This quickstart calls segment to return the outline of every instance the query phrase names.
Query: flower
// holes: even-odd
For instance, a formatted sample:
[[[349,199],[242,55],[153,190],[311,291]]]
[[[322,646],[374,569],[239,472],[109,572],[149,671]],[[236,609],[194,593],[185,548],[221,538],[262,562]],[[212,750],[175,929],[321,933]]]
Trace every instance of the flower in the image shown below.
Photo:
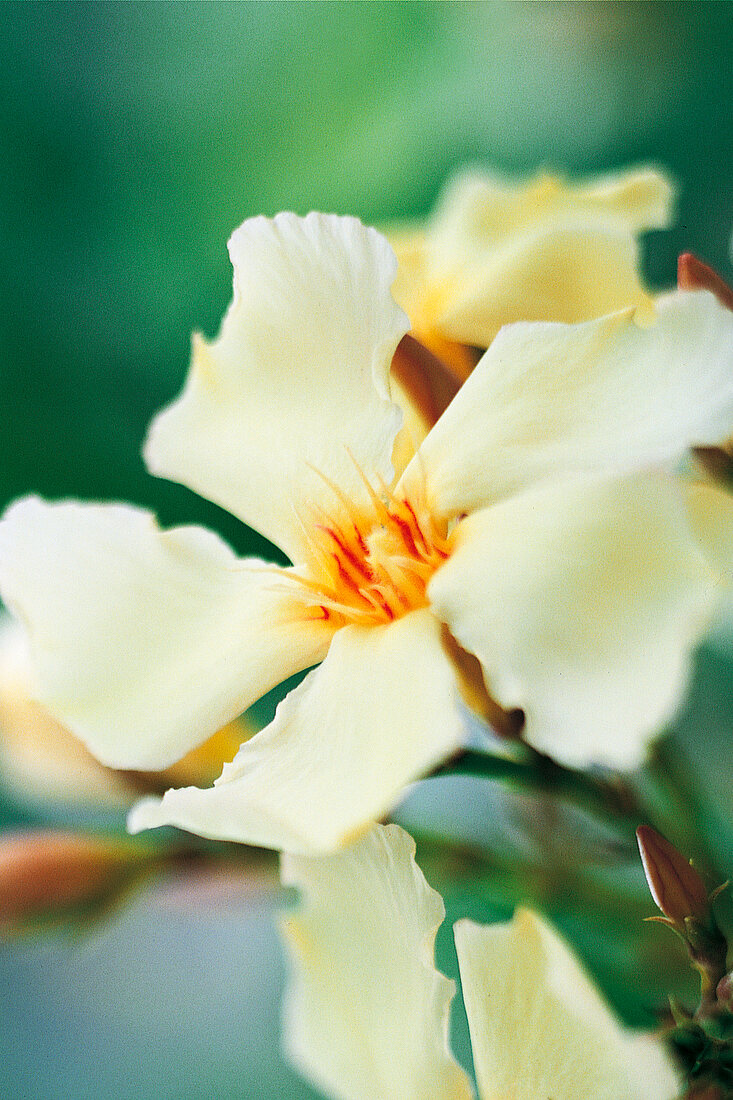
[[[666,227],[670,222],[673,186],[661,172],[641,167],[576,185],[544,171],[524,182],[505,181],[479,169],[464,170],[450,182],[425,228],[397,231],[390,235],[400,263],[394,294],[409,316],[416,336],[465,378],[477,360],[470,346],[486,349],[502,325],[516,321],[541,320],[580,322],[649,300],[639,278],[636,235],[645,229]]]
[[[435,936],[446,914],[441,899],[428,885],[414,859],[415,846],[408,834],[393,825],[374,827],[347,850],[325,857],[282,856],[282,881],[303,891],[301,909],[283,919],[282,928],[291,959],[291,981],[284,1005],[285,1047],[296,1066],[329,1096],[344,1100],[459,1100],[473,1096],[472,1085],[450,1051],[448,1017],[455,986],[434,967]],[[520,909],[509,924],[484,926],[462,919],[454,928],[464,1002],[469,1024],[479,1096],[484,1100],[540,1100],[672,1100],[678,1093],[678,1079],[661,1040],[631,1032],[620,1025],[573,954],[552,928],[533,912]]]
[[[29,629],[39,697],[104,762],[114,767],[161,768],[179,757],[288,676],[318,664],[281,704],[272,723],[242,747],[212,789],[183,788],[137,806],[129,822],[133,830],[169,823],[208,836],[300,851],[331,850],[387,812],[405,787],[465,744],[461,670],[473,662],[483,689],[503,708],[524,713],[526,740],[566,763],[633,766],[684,692],[690,654],[719,596],[721,529],[733,530],[730,499],[714,486],[692,487],[667,471],[691,445],[725,437],[733,417],[733,317],[708,292],[676,292],[657,301],[654,324],[641,328],[632,309],[581,324],[520,324],[504,328],[396,481],[390,463],[401,416],[389,393],[390,362],[409,322],[389,294],[397,263],[384,238],[352,218],[283,215],[246,221],[229,242],[235,272],[233,301],[214,343],[194,337],[192,369],[182,395],[153,422],[144,453],[152,472],[184,483],[230,510],[279,545],[295,564],[285,568],[238,557],[214,534],[191,526],[161,532],[150,513],[125,505],[46,504],[32,497],[11,506],[0,526],[0,592]]]

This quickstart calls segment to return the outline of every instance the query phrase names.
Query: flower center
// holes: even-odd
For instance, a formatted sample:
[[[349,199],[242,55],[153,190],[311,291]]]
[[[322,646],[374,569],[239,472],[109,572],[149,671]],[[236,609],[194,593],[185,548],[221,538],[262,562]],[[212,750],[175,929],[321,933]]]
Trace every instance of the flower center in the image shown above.
[[[445,528],[438,525],[426,507],[394,494],[381,483],[378,493],[365,479],[371,506],[358,508],[335,486],[328,482],[340,504],[336,514],[320,516],[308,529],[311,557],[308,577],[297,578],[306,590],[308,608],[319,617],[340,620],[339,625],[354,623],[361,625],[387,623],[428,604],[426,589],[431,576],[450,554]]]

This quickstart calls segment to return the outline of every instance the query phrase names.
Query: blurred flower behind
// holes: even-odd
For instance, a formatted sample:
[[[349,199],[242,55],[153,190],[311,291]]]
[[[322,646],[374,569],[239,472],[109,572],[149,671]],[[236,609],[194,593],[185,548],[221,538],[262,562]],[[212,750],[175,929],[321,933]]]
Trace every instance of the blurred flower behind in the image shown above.
[[[505,181],[477,168],[460,172],[446,187],[427,225],[388,234],[400,261],[394,295],[410,317],[413,333],[464,378],[477,360],[471,349],[486,349],[503,324],[519,321],[581,322],[631,306],[641,309],[648,296],[641,284],[637,236],[647,229],[668,227],[672,217],[673,186],[663,174],[648,168],[633,169],[575,185],[545,171],[525,181]]]

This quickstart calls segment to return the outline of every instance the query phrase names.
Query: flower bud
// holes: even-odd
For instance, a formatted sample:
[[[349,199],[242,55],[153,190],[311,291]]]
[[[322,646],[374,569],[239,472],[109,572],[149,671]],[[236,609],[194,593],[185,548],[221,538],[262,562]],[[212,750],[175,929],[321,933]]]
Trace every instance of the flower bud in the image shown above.
[[[0,927],[47,916],[54,916],[92,901],[114,891],[130,862],[130,852],[122,845],[110,840],[54,830],[36,829],[5,834],[0,840]]]
[[[728,972],[719,981],[716,988],[716,994],[717,1000],[720,1006],[727,1011],[733,1014],[733,972]]]
[[[713,268],[701,261],[691,253],[684,253],[678,257],[678,288],[687,290],[704,289],[711,291],[726,308],[733,310],[733,290]]]
[[[673,924],[684,930],[686,920],[706,921],[710,913],[710,909],[706,887],[700,876],[686,859],[662,836],[649,826],[643,824],[636,831],[641,857],[647,881],[654,900],[661,911]]]

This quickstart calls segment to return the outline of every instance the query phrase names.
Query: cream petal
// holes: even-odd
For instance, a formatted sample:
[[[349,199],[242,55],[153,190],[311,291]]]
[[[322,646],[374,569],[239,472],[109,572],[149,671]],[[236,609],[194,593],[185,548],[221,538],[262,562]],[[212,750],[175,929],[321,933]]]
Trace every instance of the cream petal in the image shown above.
[[[459,748],[465,736],[453,670],[441,647],[440,626],[426,609],[409,614],[386,626],[344,627],[335,635],[327,658],[281,703],[272,724],[244,745],[212,789],[203,790],[193,787],[168,791],[162,801],[147,800],[134,809],[128,823],[132,831],[169,824],[209,837],[304,852],[327,851],[348,841],[368,824],[384,815],[399,797],[405,785],[420,777]]]
[[[526,741],[568,765],[583,767],[594,762],[625,768],[641,762],[647,742],[673,714],[686,685],[691,651],[705,626],[715,600],[715,576],[690,528],[678,480],[661,474],[630,477],[612,482],[577,481],[535,488],[465,519],[456,529],[454,552],[432,579],[428,591],[435,613],[442,617],[459,643],[481,661],[489,691],[506,709],[521,708],[526,714]]]
[[[655,324],[640,328],[630,310],[578,325],[523,323],[504,327],[425,441],[403,477],[405,485],[426,479],[428,498],[435,511],[448,515],[471,511],[530,484],[568,474],[597,472],[612,475],[654,465],[675,463],[692,444],[712,444],[728,436],[733,419],[733,316],[706,291],[673,293],[657,300]]]
[[[337,502],[319,472],[358,500],[365,499],[365,488],[355,465],[390,482],[392,444],[400,426],[401,412],[390,399],[388,377],[392,354],[410,323],[389,294],[396,272],[396,259],[384,238],[355,219],[313,214],[304,219],[282,213],[273,220],[258,217],[245,222],[232,236],[228,247],[234,268],[234,297],[215,342],[194,337],[192,366],[182,395],[154,420],[144,452],[151,472],[181,482],[220,504],[277,543],[295,561],[303,561],[303,538],[300,521],[320,506],[332,511]]]
[[[488,1100],[510,1097],[514,1100],[537,1100],[541,1097],[555,1097],[562,1100],[675,1100],[680,1084],[661,1041],[625,1030],[615,1018],[586,973],[560,937],[534,913],[520,910],[509,924],[483,926],[461,919],[454,928],[465,1005],[472,1039],[474,1062],[481,1098]]]
[[[0,526],[0,593],[28,630],[35,670],[36,696],[105,763],[114,767],[164,768],[225,724],[282,679],[323,658],[333,631],[322,621],[298,621],[292,602],[297,589],[288,572],[254,561],[240,561],[216,535],[193,526],[161,532],[150,513],[124,505],[48,504],[32,497],[11,506]]]
[[[434,941],[445,912],[440,896],[429,887],[414,859],[415,845],[409,835],[395,825],[374,827],[347,850],[324,858],[282,857],[282,881],[303,891],[301,908],[281,922],[291,961],[291,981],[284,1007],[285,1046],[295,1065],[327,1095],[345,1100],[470,1100],[473,1093],[464,1072],[456,1065],[448,1044],[448,1016],[455,985],[436,970],[434,963]]]
[[[638,250],[634,237],[626,230],[612,226],[555,221],[516,235],[495,250],[465,278],[457,280],[452,294],[436,320],[436,326],[450,339],[483,348],[488,347],[503,325],[520,321],[549,321],[577,323],[648,301],[638,276]]]
[[[392,456],[393,466],[397,477],[402,473],[414,456],[418,448],[428,433],[430,426],[427,422],[425,417],[411,395],[398,379],[393,378],[391,385],[394,399],[403,412],[403,424],[396,438]]]

